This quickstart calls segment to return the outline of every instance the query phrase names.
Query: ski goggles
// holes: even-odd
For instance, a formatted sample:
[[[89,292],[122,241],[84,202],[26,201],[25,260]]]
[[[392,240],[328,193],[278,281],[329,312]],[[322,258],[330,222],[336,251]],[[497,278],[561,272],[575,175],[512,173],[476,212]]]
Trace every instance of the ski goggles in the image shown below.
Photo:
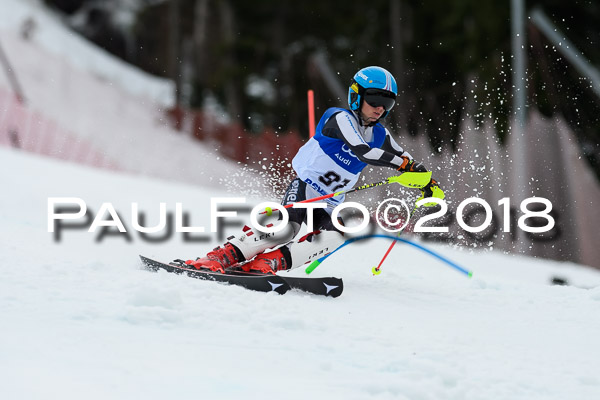
[[[395,104],[395,100],[396,96],[391,92],[386,90],[378,89],[374,89],[370,88],[365,90],[364,95],[364,101],[368,104],[373,107],[384,107],[386,111],[390,111]]]

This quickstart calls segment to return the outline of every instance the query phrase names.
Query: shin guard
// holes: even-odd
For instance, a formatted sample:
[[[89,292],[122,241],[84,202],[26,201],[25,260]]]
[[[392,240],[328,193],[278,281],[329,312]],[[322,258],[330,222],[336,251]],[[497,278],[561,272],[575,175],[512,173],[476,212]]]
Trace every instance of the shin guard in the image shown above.
[[[305,264],[313,261],[331,252],[345,242],[344,237],[339,231],[326,230],[328,231],[317,231],[309,234],[296,241],[291,243],[286,246],[289,252],[291,260],[291,268],[296,268]]]
[[[291,241],[295,235],[296,231],[295,228],[291,222],[290,225],[281,231],[273,233],[265,233],[249,227],[248,226],[244,226],[242,234],[236,237],[229,238],[229,242],[237,248],[245,258],[245,260],[249,260],[266,250]]]

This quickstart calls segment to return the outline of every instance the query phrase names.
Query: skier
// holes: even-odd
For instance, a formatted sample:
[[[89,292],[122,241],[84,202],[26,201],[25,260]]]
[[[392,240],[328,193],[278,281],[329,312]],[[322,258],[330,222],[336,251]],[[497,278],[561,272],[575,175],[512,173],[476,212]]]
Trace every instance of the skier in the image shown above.
[[[352,188],[367,164],[393,168],[399,171],[427,172],[426,168],[395,142],[388,130],[380,124],[394,106],[397,93],[397,85],[393,76],[384,68],[372,66],[359,70],[352,79],[348,93],[349,108],[328,108],[317,125],[315,136],[300,148],[292,162],[293,168],[297,175],[287,189],[282,201],[284,205]],[[277,271],[295,268],[333,251],[344,242],[343,234],[333,225],[330,215],[333,209],[344,200],[344,195],[326,199],[327,209],[313,209],[313,223],[316,230],[295,240],[303,222],[307,221],[307,210],[302,208],[288,208],[289,218],[289,229],[269,234],[245,226],[240,236],[228,238],[228,242],[208,253],[205,257],[185,262],[198,269],[224,273],[225,269],[247,260],[252,260],[242,265],[243,270],[274,275]],[[432,180],[421,190],[423,197],[432,197],[434,188],[439,189],[438,183]],[[274,250],[269,250],[283,244]]]

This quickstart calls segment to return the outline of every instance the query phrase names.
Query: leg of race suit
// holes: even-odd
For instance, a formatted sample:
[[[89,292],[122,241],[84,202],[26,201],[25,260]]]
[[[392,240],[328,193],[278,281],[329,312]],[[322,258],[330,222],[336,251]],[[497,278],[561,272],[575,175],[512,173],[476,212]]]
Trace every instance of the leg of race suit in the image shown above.
[[[292,242],[281,248],[283,254],[289,253],[289,260],[288,269],[296,268],[320,258],[333,251],[344,243],[344,237],[338,230],[322,230],[314,232],[303,237],[300,240]]]
[[[229,242],[241,253],[245,260],[249,260],[261,253],[277,246],[291,241],[299,233],[302,222],[306,219],[306,209],[287,208],[289,218],[288,227],[281,231],[273,233],[265,233],[250,227],[244,226],[242,234],[236,237],[229,238]],[[306,199],[306,183],[297,177],[289,185],[283,198],[282,205],[292,204]]]
[[[343,233],[336,229],[331,220],[331,215],[332,207],[325,209],[318,209],[314,210],[314,223],[317,230],[301,237],[299,240],[291,242],[280,248],[283,255],[286,259],[287,269],[291,269],[296,268],[321,257],[331,252],[341,245],[344,241]]]
[[[325,230],[318,230],[305,235],[297,241],[290,242],[272,251],[266,251],[258,255],[248,263],[242,265],[242,269],[246,271],[252,271],[265,274],[269,273],[273,274],[281,270],[292,269],[319,258],[331,252],[341,245],[344,241],[343,236],[340,232],[334,229],[328,212],[322,209],[318,209],[313,213],[318,226]]]
[[[306,217],[306,209],[287,209],[290,223],[280,232],[268,233],[245,226],[241,234],[237,237],[233,236],[222,246],[216,248],[205,256],[194,260],[187,260],[185,263],[199,269],[207,269],[217,272],[225,272],[226,268],[251,259],[258,255],[263,255],[265,251],[289,242],[296,236],[302,223]],[[285,258],[281,252],[272,252],[267,260],[268,266],[263,261],[257,270],[264,273],[289,268],[287,261],[291,259],[288,251]],[[284,205],[306,199],[306,191],[307,185],[297,177],[289,186],[283,200]],[[267,222],[263,219],[260,223],[264,225]],[[253,266],[248,265],[247,270]],[[281,213],[278,218],[281,220]]]

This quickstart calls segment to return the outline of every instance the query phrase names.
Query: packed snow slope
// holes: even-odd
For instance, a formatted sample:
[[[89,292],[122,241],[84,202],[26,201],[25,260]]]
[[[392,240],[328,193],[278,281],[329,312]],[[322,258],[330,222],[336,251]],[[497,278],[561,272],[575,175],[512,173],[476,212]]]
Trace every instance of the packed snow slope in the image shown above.
[[[136,202],[147,215],[146,226],[156,225],[160,201],[171,211],[179,201],[190,216],[189,225],[209,227],[209,198],[228,195],[207,189],[93,170],[0,148],[0,241],[2,245],[2,277],[0,281],[0,398],[7,399],[242,399],[266,398],[279,399],[592,399],[600,397],[600,273],[583,267],[488,252],[476,253],[423,243],[474,272],[471,280],[426,254],[401,244],[395,247],[379,276],[373,277],[370,270],[389,246],[389,241],[375,240],[353,244],[332,255],[314,274],[342,276],[346,291],[336,300],[293,291],[285,295],[266,294],[162,272],[152,273],[141,269],[138,253],[166,260],[199,256],[220,242],[215,234],[206,233],[204,242],[187,243],[178,234],[157,244],[144,241],[131,227],[131,203]],[[102,203],[111,202],[131,235],[110,235],[100,238],[84,229],[63,230],[59,242],[47,228],[48,197],[79,197],[96,216]],[[548,279],[558,274],[577,286],[550,286]]]

